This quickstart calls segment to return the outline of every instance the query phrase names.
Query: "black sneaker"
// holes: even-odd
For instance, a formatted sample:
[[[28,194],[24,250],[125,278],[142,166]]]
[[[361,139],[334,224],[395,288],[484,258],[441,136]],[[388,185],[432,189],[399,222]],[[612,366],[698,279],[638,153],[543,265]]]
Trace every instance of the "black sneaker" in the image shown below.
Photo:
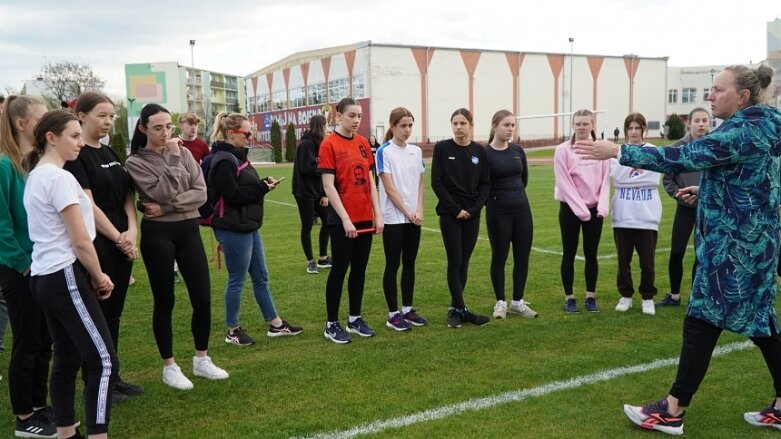
[[[33,412],[33,415],[25,420],[20,420],[17,416],[15,422],[15,436],[23,438],[57,438],[57,430],[55,424],[44,414],[37,412]]]
[[[331,258],[328,256],[324,259],[318,259],[317,263],[316,264],[317,268],[331,268],[332,266],[332,262]]]
[[[254,344],[255,340],[246,333],[240,326],[236,328],[228,331],[224,341],[227,343],[236,345],[241,346],[248,346]]]
[[[662,307],[676,306],[680,306],[681,304],[681,300],[679,299],[677,300],[672,298],[672,295],[668,293],[663,299],[656,302],[656,305]]]
[[[115,389],[112,393],[111,398],[111,403],[113,404],[117,404],[125,401],[128,399],[128,395],[120,392]]]
[[[274,327],[273,325],[269,325],[269,328],[266,335],[270,337],[291,336],[302,334],[303,328],[290,325],[287,321],[283,320],[280,327]]]
[[[451,328],[460,328],[462,322],[461,315],[457,309],[451,307],[448,309],[447,320],[447,326]]]
[[[461,315],[461,321],[465,323],[469,323],[478,326],[484,326],[490,322],[489,317],[472,313],[467,309],[465,307]]]
[[[114,388],[115,392],[124,394],[128,396],[132,396],[140,394],[144,392],[143,387],[129,383],[125,382],[119,377],[114,384]]]
[[[588,312],[594,313],[598,313],[601,311],[600,310],[594,297],[587,297],[585,300],[585,307]]]

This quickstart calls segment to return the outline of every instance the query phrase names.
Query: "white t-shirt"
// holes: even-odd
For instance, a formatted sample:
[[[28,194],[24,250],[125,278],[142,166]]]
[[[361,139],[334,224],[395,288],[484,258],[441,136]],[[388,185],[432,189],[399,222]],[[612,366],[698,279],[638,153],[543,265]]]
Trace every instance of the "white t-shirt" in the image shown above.
[[[60,212],[70,205],[78,204],[90,238],[94,240],[96,233],[92,203],[71,173],[49,163],[37,167],[30,173],[25,187],[23,201],[27,213],[29,234],[33,244],[31,275],[44,275],[56,272],[74,263],[77,259]]]
[[[408,211],[413,212],[417,210],[419,198],[419,187],[423,172],[425,172],[425,166],[422,159],[422,150],[417,146],[409,143],[401,147],[390,141],[385,143],[377,150],[376,159],[377,170],[378,174],[386,173],[392,176],[393,183]],[[410,222],[401,210],[397,209],[386,193],[382,180],[380,180],[380,208],[383,214],[386,224],[402,224]]]

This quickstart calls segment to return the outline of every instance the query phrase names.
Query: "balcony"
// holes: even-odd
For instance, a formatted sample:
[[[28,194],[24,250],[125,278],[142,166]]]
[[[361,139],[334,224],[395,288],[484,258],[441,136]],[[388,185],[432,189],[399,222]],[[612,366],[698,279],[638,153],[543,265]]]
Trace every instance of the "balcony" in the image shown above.
[[[210,82],[210,86],[212,87],[221,88],[226,88],[226,83],[222,81],[211,80]]]

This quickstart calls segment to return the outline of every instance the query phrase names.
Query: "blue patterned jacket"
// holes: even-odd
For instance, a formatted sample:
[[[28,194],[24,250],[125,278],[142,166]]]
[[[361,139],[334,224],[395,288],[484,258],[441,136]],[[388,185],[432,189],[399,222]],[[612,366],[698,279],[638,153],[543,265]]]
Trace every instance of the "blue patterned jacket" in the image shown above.
[[[687,314],[717,326],[750,337],[769,337],[772,323],[775,332],[780,330],[774,307],[776,296],[776,268],[778,263],[780,183],[781,127],[781,111],[771,107],[758,105],[741,109],[710,134],[681,147],[642,147],[625,145],[621,147],[620,164],[666,173],[702,170],[695,233],[695,250],[698,263]]]

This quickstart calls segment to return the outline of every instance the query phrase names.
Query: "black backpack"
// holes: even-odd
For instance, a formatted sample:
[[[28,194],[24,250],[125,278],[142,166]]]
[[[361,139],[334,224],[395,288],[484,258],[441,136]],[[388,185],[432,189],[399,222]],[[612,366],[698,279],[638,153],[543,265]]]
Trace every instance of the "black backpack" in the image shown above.
[[[248,166],[249,161],[240,164],[238,160],[231,152],[221,151],[216,151],[203,158],[201,165],[202,172],[207,188],[207,200],[198,209],[200,216],[199,225],[210,227],[215,211],[219,218],[224,214],[223,208],[224,204],[222,197],[217,194],[216,190],[210,182],[211,166],[214,159],[218,157],[223,157],[231,162],[236,169],[237,178],[242,170]]]

